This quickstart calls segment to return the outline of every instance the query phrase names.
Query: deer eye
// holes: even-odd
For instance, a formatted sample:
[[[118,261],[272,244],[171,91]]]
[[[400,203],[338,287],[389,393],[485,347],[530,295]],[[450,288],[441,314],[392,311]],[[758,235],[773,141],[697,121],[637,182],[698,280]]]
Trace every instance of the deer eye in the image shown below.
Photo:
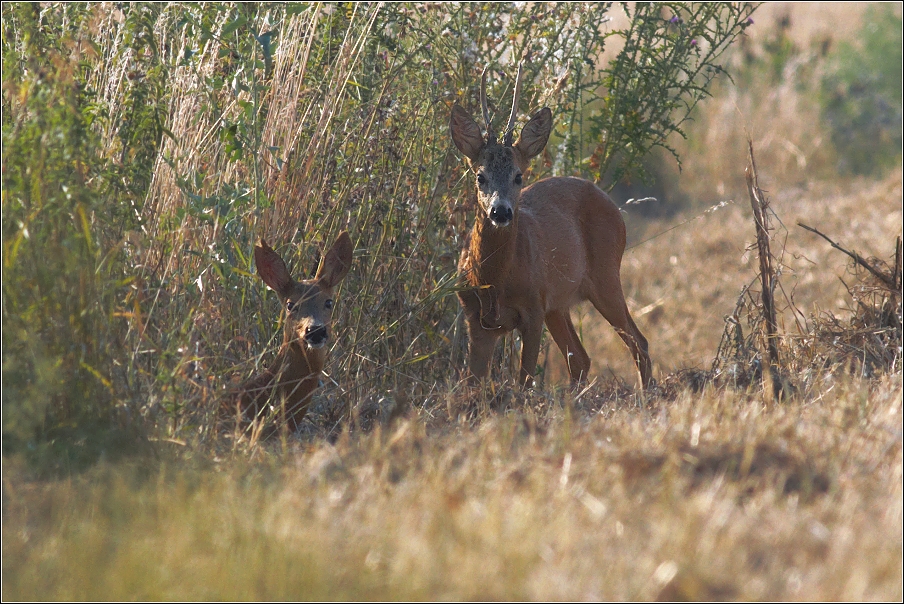
[[[485,176],[481,173],[480,172],[477,176],[477,182],[482,185],[487,183]]]
[[[324,303],[325,308],[328,309],[332,309],[334,305],[334,303],[332,299],[327,299]]]
[[[286,310],[290,312],[295,308],[296,304],[295,302],[291,300],[287,300],[286,305]]]
[[[517,185],[521,185],[522,183],[522,174],[519,173],[518,175],[517,173],[514,179],[514,183]]]

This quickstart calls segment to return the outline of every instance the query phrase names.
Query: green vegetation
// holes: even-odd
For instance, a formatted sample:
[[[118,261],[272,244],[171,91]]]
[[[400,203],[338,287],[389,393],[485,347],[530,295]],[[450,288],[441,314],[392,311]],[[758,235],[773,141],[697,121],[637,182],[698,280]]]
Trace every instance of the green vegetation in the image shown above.
[[[358,258],[338,320],[345,328],[334,352],[333,379],[345,389],[346,417],[352,419],[360,402],[384,387],[424,390],[451,378],[448,361],[460,359],[464,340],[456,319],[454,258],[469,221],[462,164],[450,150],[446,129],[451,104],[472,106],[482,66],[493,66],[491,99],[505,98],[517,57],[526,63],[525,109],[551,104],[566,144],[547,159],[565,173],[626,174],[638,168],[642,155],[679,128],[721,69],[717,59],[746,26],[751,7],[739,6],[642,5],[628,12],[628,28],[605,28],[611,5],[526,5],[503,14],[493,5],[364,5],[137,4],[122,5],[10,5],[3,10],[4,268],[3,430],[8,451],[54,442],[96,443],[78,431],[131,427],[175,437],[216,432],[210,413],[228,375],[249,375],[276,333],[265,287],[253,275],[250,250],[261,235],[307,267],[317,245],[347,227],[353,235]],[[607,67],[600,59],[612,39],[624,45]],[[588,167],[582,157],[595,148]]]
[[[899,8],[890,4],[871,6],[866,12],[859,34],[854,42],[844,42],[832,53],[830,70],[823,77],[821,101],[823,117],[830,129],[832,140],[839,153],[839,168],[843,173],[866,174],[880,174],[901,162],[902,136],[902,45],[902,16]]]
[[[680,180],[672,163],[656,157],[649,161],[665,191],[656,196],[703,206],[744,192],[742,167],[746,161],[746,136],[752,136],[771,186],[804,186],[860,176],[882,178],[900,166],[902,141],[901,54],[902,11],[897,4],[875,4],[853,11],[842,5],[798,9],[787,3],[761,8],[748,32],[758,37],[743,36],[725,61],[733,81],[722,78],[713,89],[714,99],[702,106],[685,128],[687,140],[672,140],[676,149],[684,159]],[[636,196],[648,195],[648,191],[637,191]]]
[[[696,4],[155,4],[4,4],[2,10],[2,273],[3,599],[33,599],[902,599],[901,295],[876,282],[818,237],[792,227],[799,220],[818,227],[900,282],[901,261],[884,262],[901,232],[900,105],[900,12],[895,6],[850,10],[864,17],[860,40],[802,39],[796,26],[816,21],[804,6]],[[526,180],[575,173],[610,187],[680,164],[685,172],[661,202],[680,211],[725,199],[725,206],[675,230],[676,221],[640,220],[633,204],[624,208],[631,238],[621,271],[628,305],[649,339],[659,389],[636,392],[631,358],[610,325],[579,307],[572,314],[592,361],[590,383],[568,389],[558,350],[544,342],[541,386],[527,393],[511,387],[515,338],[497,351],[492,382],[479,390],[461,383],[466,339],[455,296],[457,256],[475,213],[470,177],[448,137],[449,111],[458,102],[476,115],[478,79],[488,63],[492,121],[503,124],[518,59],[526,66],[521,119],[544,105],[554,111],[554,137]],[[336,299],[334,342],[312,410],[297,434],[265,441],[237,433],[215,413],[228,389],[269,362],[281,339],[276,299],[254,272],[252,246],[264,236],[297,274],[309,274],[324,247],[344,228],[353,235],[355,262]],[[784,400],[774,401],[755,371],[759,361],[753,233],[743,180],[747,131],[753,136],[763,183],[773,201]],[[844,144],[841,134],[867,135],[891,145]],[[868,155],[876,170],[855,168]]]
[[[86,87],[85,79],[91,68],[78,32],[71,23],[86,19],[86,7],[67,5],[41,11],[36,4],[4,6],[3,68],[5,76],[3,102],[3,416],[4,453],[27,447],[44,462],[78,465],[92,459],[122,438],[135,439],[120,433],[140,427],[117,413],[122,400],[130,400],[130,391],[121,371],[123,327],[117,317],[127,287],[133,280],[118,240],[136,222],[133,207],[144,195],[161,126],[150,125],[140,109],[149,103],[140,92],[123,100],[130,123],[105,142],[103,129],[105,118],[95,90]]]

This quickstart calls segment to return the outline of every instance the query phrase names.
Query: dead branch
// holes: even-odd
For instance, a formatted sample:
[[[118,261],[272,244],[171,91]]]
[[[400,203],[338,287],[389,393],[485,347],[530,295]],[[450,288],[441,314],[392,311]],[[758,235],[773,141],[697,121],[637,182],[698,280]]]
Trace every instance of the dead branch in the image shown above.
[[[902,258],[902,241],[901,236],[896,237],[895,258],[895,264],[893,274],[893,276],[896,282],[895,284],[894,291],[900,291],[902,287],[901,276],[902,278],[902,268],[901,264]]]
[[[820,236],[830,243],[832,247],[846,254],[868,271],[894,292],[900,294],[899,287],[896,281],[896,275],[886,275],[872,267],[864,258],[855,252],[849,251],[818,230],[802,223],[798,221],[797,225]],[[896,247],[896,266],[898,262],[900,243]]]
[[[749,158],[749,163],[745,173],[753,213],[755,220],[762,289],[761,296],[764,310],[765,326],[765,336],[769,362],[771,366],[777,368],[780,362],[777,345],[777,327],[775,307],[774,303],[775,275],[772,263],[773,257],[770,249],[767,216],[768,202],[758,185],[758,179],[752,143],[748,138]]]

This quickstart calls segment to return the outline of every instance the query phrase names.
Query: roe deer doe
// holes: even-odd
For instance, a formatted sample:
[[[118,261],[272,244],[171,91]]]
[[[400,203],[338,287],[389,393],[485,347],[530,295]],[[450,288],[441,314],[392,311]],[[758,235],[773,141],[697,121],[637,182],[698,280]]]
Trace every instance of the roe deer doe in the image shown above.
[[[287,422],[288,429],[295,431],[307,412],[313,391],[317,388],[326,357],[330,320],[334,303],[334,289],[348,273],[352,261],[353,247],[348,233],[343,230],[325,256],[314,279],[297,281],[292,278],[282,258],[263,240],[255,248],[255,263],[259,274],[266,285],[277,293],[286,311],[284,330],[284,341],[272,365],[263,372],[251,378],[241,385],[232,412],[238,410],[245,418],[262,416],[271,401],[280,406],[280,420]]]
[[[531,386],[538,357],[544,321],[565,358],[573,383],[587,378],[590,362],[571,321],[570,307],[586,299],[606,318],[629,348],[640,374],[642,388],[652,385],[652,368],[647,341],[635,324],[625,302],[620,279],[620,265],[626,242],[626,230],[621,214],[610,198],[590,181],[571,177],[552,177],[538,182],[522,190],[522,179],[531,159],[543,151],[553,126],[550,108],[540,109],[524,127],[517,143],[512,144],[523,70],[519,64],[510,119],[500,145],[492,129],[486,99],[486,69],[482,78],[480,96],[486,131],[486,139],[474,119],[458,104],[452,110],[450,125],[451,137],[477,177],[478,216],[459,261],[459,271],[472,288],[458,293],[466,317],[469,340],[469,369],[473,380],[486,378],[496,341],[503,334],[518,329],[522,339],[520,379],[523,386]]]

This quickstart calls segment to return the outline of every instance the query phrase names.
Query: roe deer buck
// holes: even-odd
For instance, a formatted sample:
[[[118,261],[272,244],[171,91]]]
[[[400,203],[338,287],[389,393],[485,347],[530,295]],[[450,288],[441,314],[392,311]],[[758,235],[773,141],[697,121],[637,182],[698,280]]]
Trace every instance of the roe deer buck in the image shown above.
[[[262,414],[271,400],[280,405],[280,416],[292,432],[296,430],[307,412],[313,391],[317,388],[326,357],[326,345],[330,338],[329,325],[334,303],[334,289],[348,273],[352,261],[353,249],[349,234],[343,230],[325,256],[314,279],[297,281],[292,278],[282,258],[263,240],[255,248],[255,263],[259,274],[266,285],[276,292],[286,310],[284,341],[272,365],[240,386],[233,412],[237,410],[243,415],[257,417]]]
[[[466,317],[469,340],[469,369],[473,379],[486,378],[497,338],[516,328],[522,337],[520,380],[523,386],[530,386],[537,361],[544,321],[565,358],[573,383],[587,378],[590,362],[571,321],[570,308],[582,300],[589,300],[610,323],[630,349],[644,389],[652,384],[652,368],[647,341],[634,323],[625,302],[620,279],[620,265],[626,242],[626,230],[620,212],[610,198],[590,181],[569,177],[552,177],[538,182],[522,190],[522,179],[530,161],[544,150],[553,127],[550,108],[540,109],[524,127],[517,143],[513,145],[513,132],[521,87],[522,69],[519,64],[510,119],[500,145],[492,129],[486,99],[486,68],[483,74],[480,93],[483,116],[487,132],[485,140],[475,120],[458,104],[451,110],[450,134],[457,148],[466,156],[477,180],[478,216],[459,261],[459,271],[472,288],[458,293]]]

